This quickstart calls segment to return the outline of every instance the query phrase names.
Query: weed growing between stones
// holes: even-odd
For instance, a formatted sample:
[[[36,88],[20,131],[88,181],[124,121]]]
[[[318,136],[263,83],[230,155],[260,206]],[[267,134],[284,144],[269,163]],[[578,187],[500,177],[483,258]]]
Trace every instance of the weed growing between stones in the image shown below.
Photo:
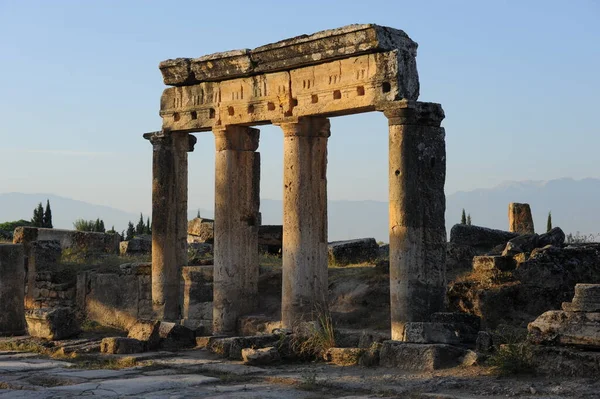
[[[330,312],[319,307],[314,313],[316,321],[312,322],[300,322],[293,328],[293,332],[291,336],[290,348],[292,353],[301,359],[310,360],[322,359],[326,351],[336,345],[334,324]]]
[[[509,375],[529,373],[533,373],[532,356],[531,346],[526,341],[526,333],[514,328],[501,328],[492,332],[493,340],[495,344],[493,353],[488,360],[488,364],[497,372],[501,375]]]

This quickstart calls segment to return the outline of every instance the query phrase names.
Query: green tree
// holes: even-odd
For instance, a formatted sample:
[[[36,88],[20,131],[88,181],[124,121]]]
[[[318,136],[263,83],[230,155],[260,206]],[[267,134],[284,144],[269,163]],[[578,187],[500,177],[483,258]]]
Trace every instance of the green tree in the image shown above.
[[[40,202],[33,212],[33,216],[31,222],[32,222],[32,226],[37,227],[43,227],[44,217],[44,211],[42,203]]]
[[[102,232],[102,233],[106,232],[105,228],[105,224],[104,224],[103,220],[100,220],[98,232]]]
[[[145,228],[145,234],[146,234],[150,235],[151,233],[151,226],[149,217],[148,216]]]
[[[467,225],[471,225],[471,217],[469,213],[467,216],[466,223]]]
[[[464,224],[463,225],[467,224],[467,220],[465,210],[463,207],[462,211],[461,220],[460,224]]]
[[[552,221],[551,210],[548,214],[547,223],[547,232],[548,232],[553,229],[552,225]]]
[[[199,210],[198,208],[197,213],[197,218],[201,218],[200,208]]]
[[[128,223],[128,227],[126,233],[125,240],[129,241],[130,240],[135,236],[135,229],[133,224],[130,220]]]
[[[144,234],[145,230],[145,224],[144,222],[142,213],[140,213],[140,218],[136,226],[135,230],[135,234],[140,235]]]
[[[92,220],[86,221],[88,220],[81,219],[77,219],[73,224],[74,228],[78,231],[87,231],[89,232],[94,231],[95,227],[95,222]]]
[[[43,227],[48,228],[53,228],[52,218],[52,214],[49,201],[47,198],[47,202],[45,210],[43,216]]]
[[[12,232],[16,227],[25,226],[32,226],[32,225],[31,221],[29,221],[21,219],[22,220],[8,222],[0,223],[0,230]]]

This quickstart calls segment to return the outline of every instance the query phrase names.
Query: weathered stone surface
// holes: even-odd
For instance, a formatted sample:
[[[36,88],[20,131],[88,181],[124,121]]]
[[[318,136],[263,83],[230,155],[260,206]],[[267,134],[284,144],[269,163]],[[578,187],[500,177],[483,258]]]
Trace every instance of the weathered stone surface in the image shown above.
[[[159,329],[159,333],[161,340],[160,345],[163,350],[176,350],[195,347],[196,345],[195,333],[190,329],[179,324],[171,322],[160,322]]]
[[[563,303],[563,310],[586,312],[600,312],[600,284],[577,284],[575,287],[575,294],[571,303]]]
[[[474,271],[483,272],[497,271],[502,272],[514,270],[516,267],[516,263],[514,259],[510,256],[475,256],[472,263]]]
[[[283,201],[284,213],[283,228],[285,239],[283,243],[282,288],[282,327],[291,329],[299,320],[313,320],[315,310],[325,310],[327,306],[328,269],[327,260],[327,182],[326,178],[327,158],[327,141],[330,134],[330,121],[324,118],[301,118],[293,122],[284,123],[280,125],[284,133],[284,196]]]
[[[502,254],[504,256],[511,256],[515,255],[519,253],[528,253],[539,247],[539,234],[524,234],[516,237],[508,241],[504,250]]]
[[[269,347],[265,348],[261,348],[257,349],[251,348],[246,348],[242,349],[241,353],[242,359],[245,364],[252,365],[262,365],[271,364],[276,362],[280,360],[280,355],[275,347]]]
[[[242,360],[242,349],[247,348],[261,348],[275,346],[280,340],[280,336],[276,334],[263,335],[240,337],[215,337],[210,339],[208,343],[207,348],[212,352],[233,360]]]
[[[39,240],[30,243],[30,250],[28,258],[28,270],[36,272],[55,269],[58,262],[61,256],[62,250],[60,241],[56,240]]]
[[[287,39],[250,50],[244,49],[213,54],[194,59],[182,58],[164,61],[159,65],[166,85],[187,85],[205,81],[216,81],[307,66],[366,53],[376,53],[398,49],[406,53],[406,72],[415,74],[406,77],[417,81],[411,83],[418,92],[418,80],[414,58],[416,54],[417,45],[401,30],[369,24],[352,25]]]
[[[30,310],[25,314],[29,335],[50,340],[57,340],[69,338],[77,335],[80,331],[79,323],[73,310],[69,308],[61,307],[57,308],[51,308]]]
[[[471,247],[478,251],[488,252],[498,245],[505,245],[510,240],[518,236],[518,233],[509,232],[471,225],[457,224],[452,227],[450,234],[450,243],[456,245],[462,245]]]
[[[324,360],[330,363],[341,366],[351,366],[358,365],[361,357],[366,350],[362,348],[346,348],[334,347],[327,350],[324,355]]]
[[[539,241],[538,246],[543,247],[549,245],[555,246],[559,247],[563,245],[565,241],[565,234],[560,227],[555,227],[549,231],[549,232],[539,235]]]
[[[188,222],[188,235],[194,236],[194,241],[197,242],[214,243],[214,220],[210,219],[202,218],[194,218]]]
[[[115,234],[77,231],[46,228],[30,227],[17,227],[14,232],[13,243],[23,243],[26,256],[29,256],[30,250],[30,244],[35,241],[59,241],[62,249],[71,248],[91,252],[119,253],[119,236]]]
[[[258,233],[258,240],[259,248],[263,251],[272,254],[277,254],[281,253],[283,240],[283,225],[260,225]]]
[[[100,349],[101,353],[114,354],[129,354],[140,353],[145,351],[145,347],[144,343],[139,340],[133,338],[119,337],[110,337],[106,338],[103,338],[100,345]]]
[[[139,320],[128,330],[128,337],[136,339],[139,341],[143,341],[147,350],[153,350],[157,349],[160,343],[160,322],[152,320]]]
[[[445,113],[439,104],[403,102],[383,109],[389,125],[389,180],[390,286],[392,339],[402,340],[404,336],[404,322],[427,321],[430,314],[444,309],[446,246],[445,209],[445,197],[444,190],[446,167],[445,130],[440,125]]]
[[[492,336],[489,332],[483,331],[479,331],[476,342],[476,351],[478,352],[485,353],[489,353],[492,351],[493,347],[493,340]]]
[[[453,367],[459,364],[465,353],[465,349],[445,344],[420,344],[395,341],[385,341],[382,345],[380,352],[380,365],[384,367],[394,367],[402,370],[417,371],[430,371],[444,368]]]
[[[565,376],[590,378],[590,376],[597,376],[600,372],[600,352],[594,351],[584,351],[574,348],[558,347],[542,345],[534,345],[530,348],[532,352],[531,361],[536,373],[553,376]]]
[[[238,321],[238,330],[240,334],[244,336],[248,336],[264,334],[272,334],[275,329],[281,328],[281,321],[275,320],[271,317],[263,315],[249,315],[240,317]]]
[[[328,259],[329,263],[341,266],[352,264],[374,261],[379,256],[379,246],[374,238],[364,238],[362,239],[357,239],[341,241],[336,241],[328,243]]]
[[[529,338],[532,343],[541,344],[550,344],[569,345],[582,347],[600,349],[600,312],[579,312],[549,311],[544,313],[528,325]]]
[[[211,259],[213,253],[213,245],[208,243],[198,242],[189,242],[189,238],[188,240],[188,265],[195,266],[202,265],[203,262],[210,261],[211,263],[215,260]],[[188,238],[194,236],[188,236]]]
[[[213,317],[213,266],[187,266],[182,268],[183,284],[183,299],[182,310],[183,324],[188,327],[195,329],[202,327],[203,330],[208,328],[208,331],[212,331]]]
[[[4,244],[0,244],[0,336],[5,335],[23,335],[25,331],[24,300],[25,293],[24,290],[25,272],[24,259],[24,250],[22,245]]]
[[[258,282],[259,270],[258,247],[260,164],[260,154],[256,152],[260,131],[256,129],[240,126],[230,126],[223,129],[214,130],[216,147],[215,164],[215,217],[214,230],[215,244],[214,248],[213,317],[213,333],[218,334],[233,335],[237,326],[237,320],[239,316],[255,311],[258,304]]]
[[[454,344],[459,344],[459,339],[452,325],[443,323],[427,322],[409,322],[405,324],[404,337],[403,341],[413,343],[431,343]]]
[[[521,203],[510,203],[508,212],[509,222],[509,231],[514,232],[520,234],[535,234],[534,225],[530,207],[529,204]]]
[[[152,249],[152,241],[151,236],[137,236],[128,241],[124,241],[120,243],[120,254],[123,255],[139,254],[150,253]]]

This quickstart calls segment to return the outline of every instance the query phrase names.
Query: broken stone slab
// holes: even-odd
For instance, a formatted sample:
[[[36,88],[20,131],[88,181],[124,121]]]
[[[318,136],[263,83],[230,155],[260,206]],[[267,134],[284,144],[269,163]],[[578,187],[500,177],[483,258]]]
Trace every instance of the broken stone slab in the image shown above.
[[[540,345],[532,345],[530,348],[532,353],[531,358],[531,362],[535,372],[544,375],[556,376],[556,375],[588,378],[591,376],[596,376],[600,374],[600,352],[594,351],[584,351],[574,348]]]
[[[472,262],[473,270],[479,272],[492,272],[490,271],[505,272],[515,270],[516,266],[516,263],[512,256],[475,256]]]
[[[58,307],[54,308],[46,308],[29,310],[25,316],[30,336],[52,340],[57,340],[69,338],[79,334],[80,328],[76,315],[73,309],[66,307]]]
[[[523,203],[510,203],[508,212],[509,222],[509,231],[518,233],[519,234],[535,234],[534,225],[531,210],[529,204]]]
[[[415,63],[417,44],[413,41],[401,30],[369,24],[362,25],[350,25],[336,29],[322,31],[311,35],[303,35],[258,47],[252,50],[246,49],[236,50],[203,56],[195,59],[181,58],[163,61],[159,65],[165,85],[179,86],[208,81],[216,81],[254,75],[260,73],[268,73],[317,64],[337,59],[369,53],[376,53],[398,49],[405,53],[409,66]]]
[[[212,244],[214,241],[214,220],[210,219],[202,218],[194,218],[188,222],[188,235],[195,236],[195,242],[203,242]]]
[[[151,253],[152,247],[152,240],[151,236],[147,235],[137,236],[127,241],[120,242],[120,255],[127,255],[142,254]]]
[[[196,346],[195,332],[186,327],[176,323],[162,321],[159,326],[160,346],[162,350],[174,351],[189,348]]]
[[[456,335],[461,343],[474,343],[477,338],[481,323],[481,317],[472,314],[456,312],[439,312],[432,314],[431,319],[432,322],[443,323],[452,326]]]
[[[566,236],[563,230],[559,227],[555,227],[548,232],[539,235],[539,241],[538,246],[543,247],[549,245],[560,247],[564,244]]]
[[[23,245],[5,244],[0,244],[0,336],[7,335],[23,335],[25,332],[25,311],[24,307],[25,289],[24,283],[25,279],[24,250]]]
[[[139,340],[134,338],[118,337],[109,337],[107,338],[103,338],[100,345],[100,352],[108,354],[128,354],[141,353],[146,351],[145,343]]]
[[[376,260],[379,254],[379,246],[374,238],[361,238],[363,239],[358,239],[330,242],[328,245],[328,259],[330,264],[341,266],[360,263],[369,262]]]
[[[575,294],[572,302],[563,302],[562,307],[563,311],[586,312],[600,312],[600,284],[577,284],[575,287]]]
[[[559,227],[555,227],[551,231],[541,235],[535,234],[523,234],[508,241],[502,255],[507,256],[514,256],[520,253],[532,253],[535,249],[545,247],[549,245],[559,247],[564,243],[565,237],[564,232]]]
[[[452,367],[459,365],[466,351],[462,348],[445,344],[422,344],[394,341],[385,341],[382,345],[379,355],[380,359],[380,366],[397,368],[402,370],[413,371],[430,371]]]
[[[366,350],[363,348],[346,348],[334,347],[328,349],[323,356],[325,361],[336,365],[343,366],[351,366],[358,365],[361,357]]]
[[[544,313],[528,325],[529,336],[528,337],[529,341],[535,344],[556,345],[565,345],[576,346],[586,348],[600,349],[600,313],[596,312],[578,312],[556,311],[549,311]]]
[[[248,316],[243,316],[238,319],[238,330],[242,336],[249,336],[265,334],[271,334],[277,329],[281,328],[281,321],[265,315],[246,315]]]
[[[459,344],[459,339],[452,325],[443,323],[425,322],[407,322],[405,325],[403,342],[420,343],[424,344],[429,343],[454,344]]]
[[[273,346],[280,341],[280,336],[276,334],[269,335],[263,335],[239,337],[225,337],[210,339],[206,346],[211,352],[232,360],[242,360],[242,349],[247,348],[261,348]]]
[[[265,348],[261,348],[257,349],[251,348],[246,348],[242,349],[241,353],[242,359],[245,364],[252,365],[262,365],[271,364],[279,361],[280,357],[279,353],[275,347],[269,347]]]
[[[503,245],[505,246],[508,241],[518,236],[517,233],[471,225],[456,224],[452,228],[450,234],[450,243],[456,246],[464,246],[471,247],[479,253],[485,253],[492,250],[499,245]]]
[[[160,322],[151,320],[139,320],[131,326],[128,332],[128,337],[136,339],[140,341],[144,342],[147,350],[154,350],[158,348],[160,344]]]

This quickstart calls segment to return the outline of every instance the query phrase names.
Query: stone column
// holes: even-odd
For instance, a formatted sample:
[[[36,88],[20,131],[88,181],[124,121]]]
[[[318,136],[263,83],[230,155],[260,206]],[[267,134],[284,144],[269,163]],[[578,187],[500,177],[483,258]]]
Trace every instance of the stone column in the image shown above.
[[[327,311],[328,276],[327,243],[327,182],[326,178],[327,160],[327,141],[330,134],[330,124],[327,118],[306,117],[279,124],[284,132],[284,186],[283,205],[284,209],[283,228],[282,324],[284,328],[290,328],[298,321],[315,319],[316,312]]]
[[[25,330],[24,299],[25,277],[24,254],[23,245],[17,244],[0,244],[0,336],[7,335],[25,335]]]
[[[509,203],[509,208],[508,212],[509,218],[509,232],[515,232],[521,234],[534,234],[534,224],[531,211],[529,204],[523,203]]]
[[[238,317],[256,310],[258,299],[258,280],[259,266],[258,251],[260,155],[257,151],[259,140],[259,130],[242,126],[229,126],[214,130],[216,147],[215,168],[214,268],[213,325],[213,334],[232,335],[236,332]]]
[[[153,310],[157,319],[162,320],[176,321],[180,319],[180,289],[181,267],[187,264],[187,195],[188,185],[187,152],[192,151],[196,140],[194,136],[184,133],[155,132],[143,135],[153,144],[152,218],[152,296]]]
[[[383,110],[389,122],[389,188],[390,270],[391,334],[393,340],[403,340],[405,323],[410,322],[429,321],[430,314],[443,310],[445,294],[445,257],[446,251],[445,208],[445,196],[444,192],[446,161],[444,128],[440,127],[444,114],[440,104],[402,101]]]

